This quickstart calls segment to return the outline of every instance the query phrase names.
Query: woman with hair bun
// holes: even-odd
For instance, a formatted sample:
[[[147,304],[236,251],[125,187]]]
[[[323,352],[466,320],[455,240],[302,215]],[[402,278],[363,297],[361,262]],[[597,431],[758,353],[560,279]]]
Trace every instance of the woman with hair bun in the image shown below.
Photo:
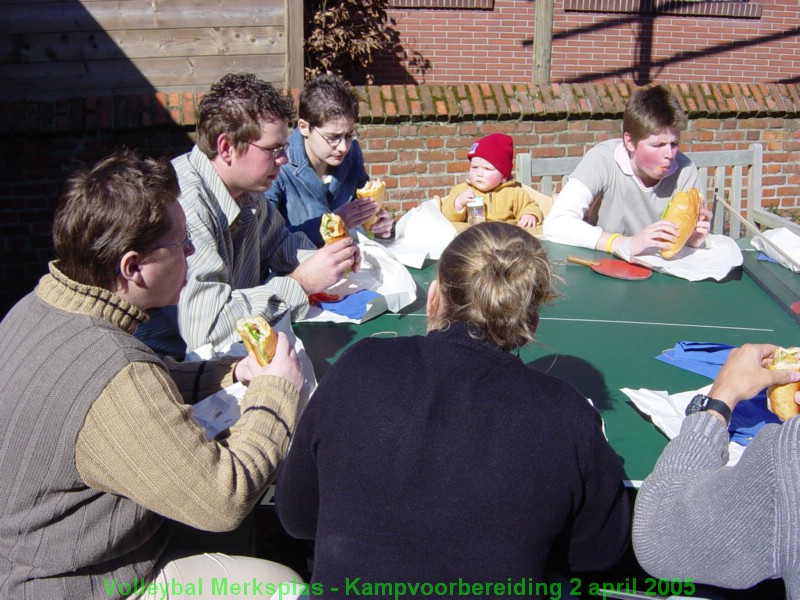
[[[623,466],[603,435],[600,415],[572,385],[526,366],[516,352],[534,338],[540,307],[556,298],[555,277],[541,242],[515,225],[488,221],[459,233],[442,254],[427,300],[428,334],[423,336],[362,340],[346,351],[326,373],[301,419],[277,481],[276,500],[281,523],[292,536],[315,541],[312,581],[314,595],[342,598],[356,579],[361,592],[388,581],[428,587],[438,596],[535,597],[544,593],[551,558],[573,571],[596,571],[613,566],[627,548],[631,514],[623,484]]]

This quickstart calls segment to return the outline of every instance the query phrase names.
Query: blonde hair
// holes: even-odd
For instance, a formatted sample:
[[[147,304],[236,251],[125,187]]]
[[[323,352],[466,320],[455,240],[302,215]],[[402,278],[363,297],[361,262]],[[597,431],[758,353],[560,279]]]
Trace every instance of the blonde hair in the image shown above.
[[[517,226],[500,222],[485,222],[471,227],[456,236],[441,255],[437,269],[440,303],[428,318],[428,329],[444,329],[452,322],[468,322],[478,327],[479,331],[504,350],[520,348],[533,339],[541,306],[552,301],[557,295],[555,284],[558,278],[553,272],[545,250],[537,239]]]

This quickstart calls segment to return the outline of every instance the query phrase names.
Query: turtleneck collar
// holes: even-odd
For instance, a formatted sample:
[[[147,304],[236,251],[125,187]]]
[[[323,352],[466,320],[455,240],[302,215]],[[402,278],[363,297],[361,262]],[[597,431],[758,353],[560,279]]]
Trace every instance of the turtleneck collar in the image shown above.
[[[44,301],[64,311],[86,315],[104,320],[118,327],[129,334],[133,334],[138,325],[145,322],[149,317],[145,312],[110,291],[103,288],[78,283],[65,275],[59,270],[57,261],[53,261],[49,265],[50,274],[42,277],[36,291],[38,297]]]

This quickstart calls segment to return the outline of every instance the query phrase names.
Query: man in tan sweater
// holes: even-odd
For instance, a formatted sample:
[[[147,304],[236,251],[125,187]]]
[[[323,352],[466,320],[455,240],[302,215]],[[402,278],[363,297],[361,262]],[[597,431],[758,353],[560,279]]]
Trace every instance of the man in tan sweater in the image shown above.
[[[280,565],[252,558],[217,555],[176,556],[171,550],[169,519],[208,531],[226,531],[237,527],[265,492],[286,450],[294,427],[301,375],[296,356],[282,333],[273,363],[261,368],[253,356],[205,363],[165,363],[131,334],[147,318],[146,309],[175,303],[186,280],[187,258],[194,250],[178,198],[179,186],[170,161],[146,159],[122,150],[69,179],[54,219],[54,244],[57,257],[37,288],[10,310],[0,327],[0,597],[17,599],[163,597],[165,588],[198,598],[219,596],[221,590],[249,583],[253,596],[270,597],[264,590],[269,584],[298,585],[296,573]],[[223,443],[207,439],[202,428],[192,421],[185,399],[200,398],[238,380],[250,385],[241,403],[241,417]]]

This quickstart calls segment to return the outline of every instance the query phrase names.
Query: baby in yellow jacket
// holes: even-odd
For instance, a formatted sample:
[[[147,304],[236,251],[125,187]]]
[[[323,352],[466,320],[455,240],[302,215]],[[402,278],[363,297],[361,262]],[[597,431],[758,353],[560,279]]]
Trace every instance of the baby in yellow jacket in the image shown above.
[[[457,229],[462,229],[467,220],[467,204],[477,198],[483,199],[486,220],[505,222],[518,225],[526,229],[531,229],[542,223],[543,213],[536,201],[532,199],[521,185],[512,178],[512,168],[514,152],[513,140],[510,136],[498,133],[486,136],[473,143],[467,155],[470,160],[470,167],[466,182],[457,184],[442,201],[442,212],[449,221],[453,222]]]

